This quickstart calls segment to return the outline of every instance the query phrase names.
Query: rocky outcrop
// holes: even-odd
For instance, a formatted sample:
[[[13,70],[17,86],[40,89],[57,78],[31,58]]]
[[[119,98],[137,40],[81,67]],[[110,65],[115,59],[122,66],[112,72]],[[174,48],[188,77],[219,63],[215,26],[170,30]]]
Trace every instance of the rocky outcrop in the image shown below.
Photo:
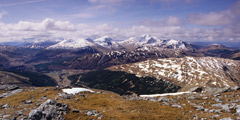
[[[14,90],[20,88],[16,85],[0,85],[0,90]]]
[[[38,108],[33,110],[29,113],[29,117],[27,117],[31,120],[64,120],[64,119],[63,115],[67,113],[69,110],[68,105],[63,104],[61,103],[57,103],[57,102],[50,99],[48,99],[48,100],[41,104]]]

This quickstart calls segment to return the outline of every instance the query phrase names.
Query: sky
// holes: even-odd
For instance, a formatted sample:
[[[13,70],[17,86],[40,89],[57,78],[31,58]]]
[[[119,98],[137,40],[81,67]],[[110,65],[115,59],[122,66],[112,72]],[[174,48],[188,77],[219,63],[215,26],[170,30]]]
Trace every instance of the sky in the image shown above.
[[[0,0],[0,42],[9,42],[29,40],[39,40],[37,41],[56,39],[76,39],[80,37],[101,37],[99,36],[107,35],[117,40],[123,40],[129,37],[140,36],[144,34],[150,34],[159,38],[172,39],[197,42],[199,41],[212,42],[240,42],[240,0]]]

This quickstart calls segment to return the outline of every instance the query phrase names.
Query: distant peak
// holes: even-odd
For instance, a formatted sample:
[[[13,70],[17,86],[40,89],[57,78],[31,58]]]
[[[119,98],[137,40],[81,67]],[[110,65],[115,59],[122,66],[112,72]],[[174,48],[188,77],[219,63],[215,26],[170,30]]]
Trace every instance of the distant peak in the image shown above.
[[[112,38],[106,35],[104,36],[100,37],[106,39],[110,39]]]
[[[223,45],[216,43],[210,45],[217,46],[223,46]]]
[[[142,38],[146,38],[153,37],[149,34],[145,34],[141,35]]]

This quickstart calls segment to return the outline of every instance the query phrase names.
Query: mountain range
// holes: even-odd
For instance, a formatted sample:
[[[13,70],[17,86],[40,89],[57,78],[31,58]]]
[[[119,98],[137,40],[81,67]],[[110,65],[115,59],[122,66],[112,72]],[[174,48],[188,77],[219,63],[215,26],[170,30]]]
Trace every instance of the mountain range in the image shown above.
[[[147,34],[137,37],[133,37],[120,41],[115,40],[108,36],[104,36],[92,39],[91,38],[63,39],[34,41],[26,41],[16,46],[3,44],[0,45],[0,71],[4,74],[14,74],[22,77],[14,77],[13,81],[23,81],[23,86],[43,86],[70,83],[72,83],[67,85],[76,86],[81,85],[92,87],[96,86],[100,89],[108,88],[107,90],[118,92],[118,90],[109,88],[107,86],[115,87],[121,89],[119,94],[126,94],[133,93],[140,94],[142,93],[147,94],[147,92],[139,92],[147,88],[149,93],[160,93],[170,91],[167,86],[169,85],[178,88],[171,91],[194,91],[193,89],[201,88],[204,91],[208,91],[209,88],[216,89],[215,92],[219,88],[227,88],[231,89],[239,86],[239,68],[240,50],[232,49],[220,44],[212,44],[207,46],[203,46],[179,40],[158,38]],[[101,79],[100,81],[109,81],[107,82],[99,83],[99,81],[87,81],[92,76],[87,74],[92,71],[107,70],[106,75],[108,76],[121,75],[126,76],[122,79],[112,80],[112,82],[107,79]],[[165,86],[167,89],[158,89],[153,85],[143,82],[149,80],[161,86]],[[41,76],[46,81],[39,85],[33,80]],[[73,76],[86,75],[79,85],[78,77],[70,77]],[[125,87],[119,87],[126,78],[127,83]],[[141,84],[146,84],[147,86],[136,85],[137,81],[142,81]],[[129,88],[130,83],[136,86],[133,90],[130,86]],[[94,73],[98,76],[101,76],[101,71]],[[60,83],[63,81],[62,75],[65,75],[64,80],[69,82]],[[114,71],[121,71],[126,73],[115,73]],[[8,84],[9,82],[3,81],[2,84]],[[31,80],[30,82],[26,82],[27,78]],[[56,76],[58,76],[59,80],[55,80]],[[29,76],[25,75],[29,72]],[[155,88],[152,92],[151,88]],[[2,78],[5,79],[3,74]]]

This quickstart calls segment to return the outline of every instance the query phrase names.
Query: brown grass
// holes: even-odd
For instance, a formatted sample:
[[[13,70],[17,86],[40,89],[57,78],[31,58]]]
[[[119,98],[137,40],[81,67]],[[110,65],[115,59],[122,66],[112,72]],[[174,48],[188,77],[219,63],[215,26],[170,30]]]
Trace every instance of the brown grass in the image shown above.
[[[96,110],[103,116],[103,120],[137,120],[187,120],[193,118],[194,114],[199,114],[197,116],[209,119],[212,115],[216,115],[216,113],[210,113],[202,111],[198,111],[190,105],[187,101],[191,101],[193,103],[199,104],[205,102],[204,108],[212,109],[215,108],[210,105],[217,103],[211,99],[209,99],[213,96],[207,96],[210,98],[206,100],[201,99],[197,100],[186,100],[187,96],[183,96],[177,100],[177,96],[168,97],[178,101],[176,102],[179,104],[187,104],[184,106],[182,105],[183,109],[173,108],[170,106],[166,106],[159,102],[143,101],[129,101],[124,99],[117,94],[111,92],[103,91],[103,93],[84,93],[86,97],[82,97],[78,95],[72,99],[63,99],[58,96],[58,93],[62,91],[58,90],[54,90],[53,88],[47,88],[50,90],[44,91],[44,88],[26,88],[23,92],[7,98],[0,99],[0,105],[9,104],[12,108],[4,109],[0,109],[0,113],[2,114],[14,116],[16,112],[21,110],[27,116],[31,109],[37,108],[36,103],[41,103],[47,101],[40,98],[46,95],[50,99],[60,98],[56,101],[67,104],[68,104],[70,109],[75,109],[80,110],[80,113],[74,113],[70,111],[64,117],[68,120],[79,120],[77,119],[85,120],[94,119],[96,120],[98,116],[97,117],[93,116],[88,116],[85,114],[87,110]],[[222,113],[220,118],[229,117],[236,119],[231,113]],[[224,93],[222,95],[240,94],[240,91]],[[33,104],[26,105],[22,101],[25,100],[32,100]],[[239,96],[232,98],[223,98],[224,104],[227,99],[239,99]],[[78,100],[75,99],[78,98]]]

